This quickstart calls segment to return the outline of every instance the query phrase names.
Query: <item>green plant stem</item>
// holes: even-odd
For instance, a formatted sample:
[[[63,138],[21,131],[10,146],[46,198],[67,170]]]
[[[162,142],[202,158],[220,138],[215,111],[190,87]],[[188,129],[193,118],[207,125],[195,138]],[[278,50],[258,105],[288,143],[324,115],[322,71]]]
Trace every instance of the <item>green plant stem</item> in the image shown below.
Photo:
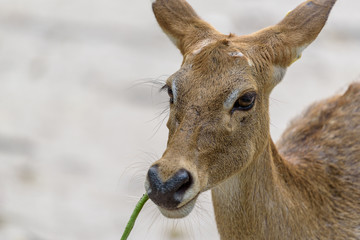
[[[145,203],[149,198],[147,194],[144,194],[138,202],[131,216],[129,221],[128,222],[123,234],[121,238],[121,240],[126,240],[128,237],[132,229],[139,214]]]

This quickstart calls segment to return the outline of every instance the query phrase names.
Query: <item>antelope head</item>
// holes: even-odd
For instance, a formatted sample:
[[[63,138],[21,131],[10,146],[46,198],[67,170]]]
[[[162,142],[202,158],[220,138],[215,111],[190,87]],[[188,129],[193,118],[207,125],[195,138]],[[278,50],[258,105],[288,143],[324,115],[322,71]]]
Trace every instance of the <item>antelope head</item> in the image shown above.
[[[269,127],[269,96],[272,90],[282,79],[288,66],[301,57],[302,52],[317,36],[323,27],[335,0],[320,0],[306,1],[290,12],[286,16],[280,23],[246,36],[226,35],[220,33],[207,23],[200,19],[189,4],[184,0],[156,0],[152,6],[157,20],[162,29],[180,50],[183,56],[183,61],[180,69],[168,78],[164,87],[169,94],[170,114],[167,125],[169,132],[167,147],[162,157],[150,167],[145,184],[146,190],[150,198],[159,208],[163,215],[172,218],[179,218],[188,215],[193,208],[199,194],[216,186],[242,171],[262,154],[271,141]]]

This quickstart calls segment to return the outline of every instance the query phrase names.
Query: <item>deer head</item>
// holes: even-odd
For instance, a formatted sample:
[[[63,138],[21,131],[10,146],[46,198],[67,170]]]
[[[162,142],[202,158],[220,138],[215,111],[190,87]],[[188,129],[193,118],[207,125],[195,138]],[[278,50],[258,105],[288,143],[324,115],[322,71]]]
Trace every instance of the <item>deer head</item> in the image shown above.
[[[246,36],[226,35],[220,33],[207,23],[200,19],[188,3],[184,0],[156,0],[153,4],[153,10],[160,26],[182,53],[183,57],[181,68],[168,79],[164,87],[169,93],[170,115],[167,125],[169,132],[167,147],[162,157],[150,167],[145,185],[146,190],[150,198],[165,216],[173,218],[183,217],[190,213],[200,193],[216,186],[242,171],[263,152],[271,140],[269,130],[269,96],[272,90],[282,79],[288,66],[301,57],[302,52],[317,36],[323,27],[335,0],[320,0],[306,1],[292,11],[278,24]]]

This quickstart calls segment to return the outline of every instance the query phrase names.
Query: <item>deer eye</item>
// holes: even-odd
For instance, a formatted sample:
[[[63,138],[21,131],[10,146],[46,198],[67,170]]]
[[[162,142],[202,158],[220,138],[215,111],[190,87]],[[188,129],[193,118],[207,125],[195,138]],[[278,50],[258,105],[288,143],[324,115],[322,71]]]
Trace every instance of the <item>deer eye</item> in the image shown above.
[[[170,99],[170,103],[173,104],[173,92],[171,88],[169,87],[168,86],[167,91]]]
[[[167,91],[168,94],[170,99],[170,104],[173,104],[174,100],[173,92],[170,86],[166,85],[165,85],[159,90],[162,91]]]
[[[231,112],[232,113],[235,111],[239,110],[244,111],[250,110],[254,105],[256,97],[256,93],[254,92],[248,92],[246,93],[240,97],[239,98],[234,104],[232,109]]]

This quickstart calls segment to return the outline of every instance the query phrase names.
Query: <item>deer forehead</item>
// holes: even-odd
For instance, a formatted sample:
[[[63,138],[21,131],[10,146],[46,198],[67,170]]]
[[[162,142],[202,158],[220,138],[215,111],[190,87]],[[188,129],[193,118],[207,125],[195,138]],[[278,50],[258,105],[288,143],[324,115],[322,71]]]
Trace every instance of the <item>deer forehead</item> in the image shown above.
[[[216,40],[210,39],[206,39],[201,41],[196,44],[191,52],[192,56],[199,54],[203,50],[209,45],[210,45],[217,42]],[[240,50],[236,49],[238,50],[233,50],[228,52],[228,55],[232,57],[242,57],[246,58],[244,54]],[[227,44],[229,43],[228,41]],[[224,41],[223,39],[222,41]],[[250,63],[249,65],[251,65]]]
[[[225,101],[225,106],[228,106],[234,100],[233,98],[242,92],[243,87],[257,89],[257,82],[250,78],[253,65],[250,59],[245,56],[241,49],[237,45],[226,39],[215,40],[213,39],[207,39],[197,42],[194,48],[184,56],[184,60],[181,68],[169,78],[167,84],[172,90],[175,105],[180,95],[182,102],[189,100],[193,101],[197,100],[208,101],[212,100],[221,101]]]
[[[195,44],[191,49],[190,53],[185,56],[184,62],[190,64],[191,60],[197,55],[201,55],[202,52],[207,52],[204,54],[209,54],[208,51],[215,46],[219,47],[220,46],[224,47],[222,46],[228,47],[228,49],[226,53],[224,53],[233,58],[240,58],[245,59],[247,63],[250,67],[251,67],[255,66],[251,59],[244,54],[242,50],[238,49],[237,48],[236,44],[235,44],[229,39],[225,38],[218,40],[217,40],[209,38],[200,41]],[[230,34],[230,38],[234,37],[232,36],[234,35]]]

